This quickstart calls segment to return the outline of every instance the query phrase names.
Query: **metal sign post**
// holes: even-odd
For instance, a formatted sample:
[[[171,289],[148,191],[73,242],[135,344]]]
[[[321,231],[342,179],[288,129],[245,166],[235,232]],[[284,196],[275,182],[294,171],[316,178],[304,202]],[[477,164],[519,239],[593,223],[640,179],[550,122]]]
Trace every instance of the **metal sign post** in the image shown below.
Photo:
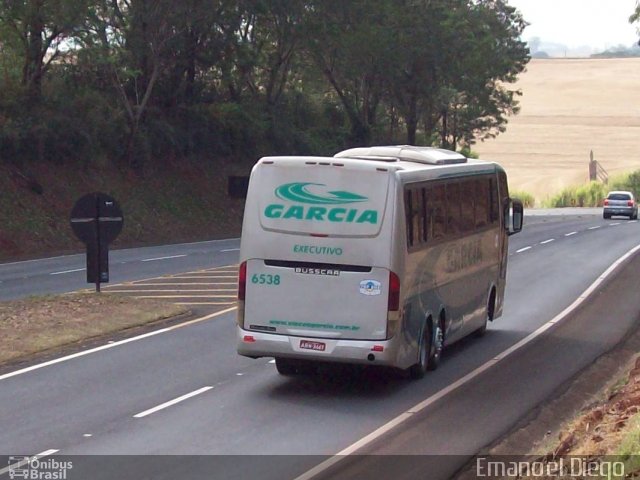
[[[96,292],[100,292],[100,283],[108,283],[109,279],[108,244],[117,238],[123,227],[123,214],[116,201],[108,195],[97,192],[82,196],[75,204],[71,213],[70,224],[77,237],[86,244],[87,282],[96,284]]]

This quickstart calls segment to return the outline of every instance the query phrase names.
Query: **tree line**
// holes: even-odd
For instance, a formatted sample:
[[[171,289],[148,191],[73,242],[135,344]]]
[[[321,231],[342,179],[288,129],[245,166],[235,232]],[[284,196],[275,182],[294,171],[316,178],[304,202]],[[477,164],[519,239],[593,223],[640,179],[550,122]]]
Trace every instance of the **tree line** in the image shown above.
[[[529,61],[529,50],[520,37],[526,23],[518,11],[501,0],[139,0],[0,0],[0,161],[119,162],[135,170],[170,157],[200,156],[252,159],[264,154],[330,154],[341,148],[376,143],[410,143],[461,149],[504,131],[508,116],[518,112],[517,91],[508,88]]]

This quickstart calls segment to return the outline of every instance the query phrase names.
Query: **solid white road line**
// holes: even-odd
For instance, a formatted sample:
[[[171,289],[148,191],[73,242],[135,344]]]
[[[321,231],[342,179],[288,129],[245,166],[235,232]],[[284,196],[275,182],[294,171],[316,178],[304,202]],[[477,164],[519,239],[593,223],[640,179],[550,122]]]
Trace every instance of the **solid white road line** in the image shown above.
[[[4,468],[0,469],[0,475],[5,475],[3,474],[10,472],[8,471],[19,469],[24,466],[30,463],[34,460],[42,458],[53,454],[58,452],[59,450],[54,449],[50,449],[30,457],[25,456],[23,460],[10,465]]]
[[[541,245],[546,244],[547,244],[554,241],[555,239],[552,238],[541,242],[540,243]]]
[[[109,293],[154,293],[163,292],[167,293],[190,292],[194,293],[199,292],[235,292],[235,289],[164,289],[134,289],[130,290],[108,290]]]
[[[173,298],[221,298],[219,299],[226,298],[230,298],[235,299],[237,295],[195,295],[185,294],[183,295],[131,295],[135,298],[164,298],[168,299]],[[132,293],[145,293],[143,292],[129,292]]]
[[[236,281],[230,282],[224,282],[212,281],[207,284],[212,285],[226,285],[237,284],[237,276],[233,277],[220,277],[198,276],[192,276],[190,277],[172,277],[172,280],[184,280],[197,279],[204,280],[209,279],[214,280],[218,278],[232,278],[236,279]]]
[[[79,268],[77,269],[68,270],[64,271],[54,272],[50,273],[50,275],[58,275],[76,272],[83,271],[87,269],[85,268]]]
[[[186,394],[164,403],[150,409],[144,411],[132,416],[135,418],[142,418],[149,415],[161,410],[203,393],[209,390],[213,389],[213,386],[206,386],[190,393]]]
[[[173,302],[175,305],[194,306],[215,305],[216,306],[232,305],[236,302],[235,301],[231,302]]]
[[[234,306],[220,311],[169,327],[111,343],[105,345],[66,356],[11,372],[0,376],[0,381],[29,372],[59,363],[108,349],[150,337],[188,326],[193,324],[202,322],[230,312],[238,308]]]
[[[209,286],[219,284],[216,282],[169,282],[149,283],[145,283],[127,282],[129,283],[119,284],[110,286],[106,286],[103,288],[111,288],[122,287],[123,285],[130,286],[168,286]],[[236,282],[228,282],[223,284],[236,285]]]
[[[528,247],[524,247],[518,250],[516,250],[516,253],[520,253],[528,250],[532,248],[531,246],[526,246]]]
[[[188,255],[186,254],[179,254],[181,255],[176,255],[161,257],[145,259],[140,260],[143,262],[145,262],[156,261],[170,259],[185,257]]]
[[[568,237],[574,235],[578,233],[577,231],[573,231],[573,232],[568,233],[563,236]]]
[[[608,276],[625,261],[640,249],[640,245],[637,245],[622,256],[611,265],[570,305],[552,319],[518,342],[495,357],[459,379],[442,390],[427,398],[369,434],[308,471],[297,477],[293,480],[310,480],[345,458],[363,448],[405,421],[455,390],[469,382],[535,339],[541,335],[553,326],[563,320],[574,311],[603,283]]]

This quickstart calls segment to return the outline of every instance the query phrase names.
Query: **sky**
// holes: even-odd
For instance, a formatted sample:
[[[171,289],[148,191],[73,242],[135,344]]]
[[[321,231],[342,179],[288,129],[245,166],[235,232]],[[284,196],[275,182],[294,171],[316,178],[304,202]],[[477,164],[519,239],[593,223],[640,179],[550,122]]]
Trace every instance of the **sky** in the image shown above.
[[[621,44],[629,46],[637,42],[640,37],[636,30],[637,24],[633,25],[629,24],[628,19],[635,9],[636,0],[508,0],[509,4],[517,8],[530,24],[524,31],[522,38],[526,41],[532,37],[538,37],[544,42],[560,43],[573,48],[588,45],[597,52]]]

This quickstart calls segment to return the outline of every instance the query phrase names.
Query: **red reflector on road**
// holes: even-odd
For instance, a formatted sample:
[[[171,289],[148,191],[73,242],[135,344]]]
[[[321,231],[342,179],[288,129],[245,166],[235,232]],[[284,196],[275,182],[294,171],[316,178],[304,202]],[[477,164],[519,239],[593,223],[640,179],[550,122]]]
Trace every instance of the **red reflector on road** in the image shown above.
[[[382,345],[374,345],[371,350],[375,352],[383,352],[384,348]]]
[[[243,341],[246,343],[255,343],[256,341],[254,337],[250,335],[246,335],[243,337]]]

